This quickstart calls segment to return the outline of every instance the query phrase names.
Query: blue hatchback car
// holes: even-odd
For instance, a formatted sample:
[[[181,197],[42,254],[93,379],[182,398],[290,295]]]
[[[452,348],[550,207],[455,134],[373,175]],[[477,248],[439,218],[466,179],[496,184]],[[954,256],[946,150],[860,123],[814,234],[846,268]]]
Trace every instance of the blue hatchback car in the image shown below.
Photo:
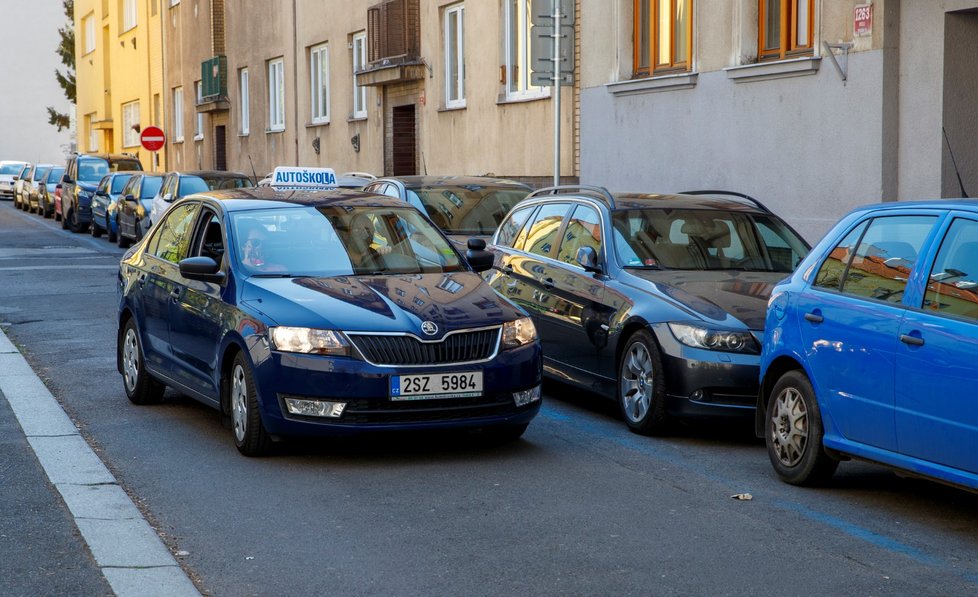
[[[309,192],[260,187],[198,194],[176,202],[161,221],[121,261],[119,276],[118,365],[129,400],[138,404],[159,402],[167,385],[220,410],[231,427],[238,450],[247,455],[263,454],[277,436],[339,435],[368,430],[401,430],[461,427],[480,428],[490,437],[516,439],[540,409],[541,350],[534,327],[523,311],[495,293],[477,272],[491,267],[492,256],[475,240],[464,257],[418,210],[394,199],[351,190]]]
[[[978,352],[978,201],[933,201],[874,205],[855,210],[839,222],[789,278],[774,289],[768,306],[756,430],[766,441],[770,459],[778,475],[786,482],[801,485],[826,481],[841,461],[854,457],[875,462],[910,473],[978,491],[978,406],[972,394],[978,382],[975,356]]]

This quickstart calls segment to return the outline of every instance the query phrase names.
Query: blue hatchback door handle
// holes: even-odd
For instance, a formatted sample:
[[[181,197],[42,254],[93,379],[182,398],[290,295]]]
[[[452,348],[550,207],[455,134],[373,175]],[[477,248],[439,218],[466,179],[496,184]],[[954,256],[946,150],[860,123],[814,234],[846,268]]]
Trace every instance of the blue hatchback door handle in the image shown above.
[[[810,322],[815,323],[821,323],[824,321],[824,317],[821,314],[814,312],[810,313],[806,313],[804,316],[804,319]]]
[[[924,339],[918,336],[911,335],[905,334],[900,335],[900,340],[904,343],[913,346],[923,346],[925,343]]]

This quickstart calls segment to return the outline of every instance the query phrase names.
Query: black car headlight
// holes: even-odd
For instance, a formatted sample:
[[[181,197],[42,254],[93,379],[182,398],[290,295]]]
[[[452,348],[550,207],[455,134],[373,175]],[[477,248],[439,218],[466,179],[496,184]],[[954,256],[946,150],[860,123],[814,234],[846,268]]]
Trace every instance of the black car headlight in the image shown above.
[[[269,336],[272,347],[278,351],[339,356],[350,356],[350,346],[342,334],[336,331],[306,328],[277,326],[269,329]]]
[[[517,348],[533,342],[537,339],[537,333],[531,318],[525,317],[516,320],[505,322],[502,329],[502,344],[503,348]]]
[[[687,346],[714,351],[749,354],[759,354],[760,350],[757,342],[752,334],[748,331],[735,331],[712,328],[700,325],[684,323],[669,323],[668,325],[675,338],[681,343]]]

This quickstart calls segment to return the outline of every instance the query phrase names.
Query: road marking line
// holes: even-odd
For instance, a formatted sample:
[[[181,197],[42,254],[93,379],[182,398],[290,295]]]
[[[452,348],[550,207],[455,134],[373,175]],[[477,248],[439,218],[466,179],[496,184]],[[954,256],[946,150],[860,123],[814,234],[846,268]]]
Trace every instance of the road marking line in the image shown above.
[[[121,597],[148,595],[187,596],[199,597],[199,592],[165,545],[108,469],[83,438],[77,428],[16,348],[0,328],[0,396],[6,399],[46,475],[62,497],[97,564],[115,594]]]

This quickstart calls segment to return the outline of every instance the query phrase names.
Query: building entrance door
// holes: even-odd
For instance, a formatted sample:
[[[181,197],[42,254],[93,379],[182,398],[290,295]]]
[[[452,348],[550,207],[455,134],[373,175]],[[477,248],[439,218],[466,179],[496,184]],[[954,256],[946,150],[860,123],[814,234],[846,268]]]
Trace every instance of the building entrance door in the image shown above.
[[[220,125],[215,127],[215,133],[214,137],[215,141],[215,169],[223,171],[227,170],[226,149],[226,126]]]
[[[418,174],[416,148],[417,139],[416,130],[416,109],[415,104],[393,107],[392,128],[392,175],[399,176],[414,175]]]

